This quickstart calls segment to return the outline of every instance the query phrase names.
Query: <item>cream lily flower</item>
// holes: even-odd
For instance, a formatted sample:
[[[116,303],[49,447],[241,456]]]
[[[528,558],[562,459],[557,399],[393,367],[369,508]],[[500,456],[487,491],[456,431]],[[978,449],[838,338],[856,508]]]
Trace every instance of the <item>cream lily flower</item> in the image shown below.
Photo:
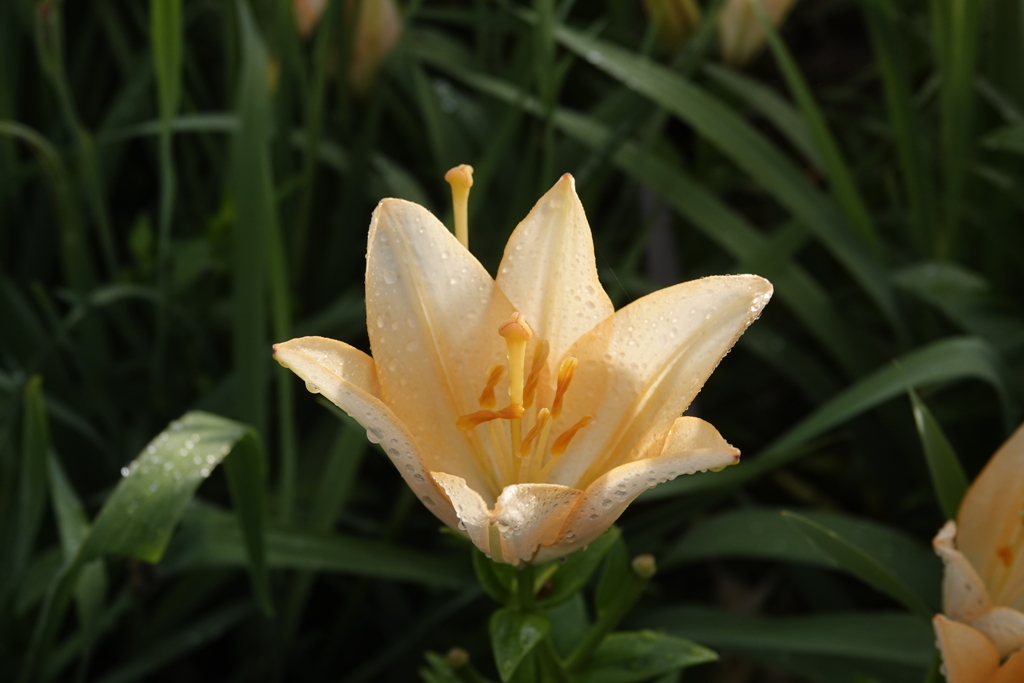
[[[933,547],[944,563],[943,604],[945,615],[938,615],[933,620],[949,683],[1018,683],[1024,679],[1024,551],[1024,429],[1023,424],[996,453],[968,490],[960,506],[957,521],[948,521],[933,540]]]
[[[444,225],[420,205],[395,199],[383,199],[372,216],[368,239],[365,299],[372,357],[341,342],[314,336],[275,345],[274,357],[364,426],[371,441],[380,443],[416,495],[442,522],[466,535],[493,560],[511,564],[548,561],[581,548],[605,531],[641,491],[678,476],[737,463],[740,454],[709,424],[695,417],[680,417],[715,367],[770,299],[772,286],[754,275],[710,277],[657,291],[616,312],[598,280],[590,230],[571,175],[565,174],[510,236],[496,281]],[[472,182],[471,168],[463,166],[449,172],[464,236],[465,213],[458,210]],[[509,396],[509,405],[497,411],[498,397]]]

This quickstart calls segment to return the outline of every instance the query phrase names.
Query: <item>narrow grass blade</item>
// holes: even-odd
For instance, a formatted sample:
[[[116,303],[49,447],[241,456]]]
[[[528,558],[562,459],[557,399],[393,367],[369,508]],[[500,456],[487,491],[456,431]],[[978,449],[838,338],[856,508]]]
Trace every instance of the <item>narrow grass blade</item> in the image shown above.
[[[97,683],[128,683],[141,680],[179,658],[219,637],[244,619],[253,614],[253,606],[248,603],[240,603],[226,607],[189,624],[178,631],[152,645],[101,677],[96,679]]]
[[[944,211],[943,220],[944,229],[938,243],[938,256],[948,257],[955,253],[958,231],[962,216],[965,188],[973,154],[974,75],[976,66],[982,4],[972,0],[931,0],[933,43],[941,76],[940,97],[944,183],[942,198]]]
[[[172,123],[180,102],[183,44],[182,0],[150,0],[150,36],[153,53],[153,64],[157,86],[157,96],[160,126],[159,141],[160,198],[158,220],[157,256],[156,261],[159,286],[162,296],[154,358],[155,392],[162,389],[163,366],[167,332],[171,289],[170,255],[171,239],[171,228],[176,190],[176,175],[172,147]]]
[[[683,564],[733,558],[771,560],[844,570],[843,565],[832,555],[813,543],[797,528],[773,508],[749,508],[724,512],[694,524],[681,539],[659,557],[659,567],[666,570]],[[872,521],[830,512],[807,511],[800,514],[805,518],[833,530],[888,568],[907,586],[913,586],[930,607],[937,608],[940,600],[941,562],[928,547],[901,531]]]
[[[265,495],[266,485],[264,454],[258,438],[253,430],[246,430],[234,447],[232,457],[225,462],[225,470],[242,532],[253,588],[261,608],[266,616],[272,616],[274,611],[267,566],[265,545],[266,507]]]
[[[252,429],[246,426],[208,413],[191,412],[174,422],[151,442],[131,465],[122,470],[123,477],[97,515],[87,538],[81,543],[75,556],[64,565],[48,591],[18,679],[24,683],[33,679],[41,655],[49,645],[69,600],[78,585],[83,570],[93,561],[107,555],[134,557],[149,562],[159,561],[180,518],[199,485]],[[259,571],[263,561],[245,554],[257,550],[240,543],[251,571]],[[248,510],[252,497],[242,503]],[[252,525],[254,517],[248,514],[247,524]]]
[[[905,605],[911,611],[923,619],[930,620],[933,612],[921,596],[916,592],[888,567],[884,566],[862,548],[842,537],[837,532],[818,522],[791,511],[782,511],[782,516],[789,521],[823,551],[833,557],[840,566],[871,586]]]
[[[703,74],[766,118],[809,162],[819,169],[823,167],[820,154],[812,136],[806,120],[792,104],[759,80],[724,66],[709,63],[703,66]]]
[[[801,447],[816,437],[905,392],[908,385],[914,387],[929,386],[964,379],[976,379],[988,383],[996,393],[1006,414],[1015,414],[1016,408],[1012,405],[1004,383],[1006,371],[991,346],[979,339],[971,337],[953,337],[934,342],[899,358],[899,365],[886,365],[860,380],[788,430],[755,457],[745,460],[738,466],[719,472],[679,478],[661,485],[643,495],[648,500],[698,491],[734,487],[788,463],[807,453]]]
[[[21,438],[21,455],[18,470],[18,482],[15,518],[15,538],[12,555],[12,580],[18,580],[28,565],[40,527],[48,494],[47,468],[50,450],[50,432],[42,394],[42,378],[38,375],[30,378],[24,387]]]
[[[738,261],[757,262],[762,274],[772,280],[779,298],[783,300],[851,376],[856,376],[871,367],[872,361],[866,352],[867,344],[857,342],[860,336],[857,330],[849,325],[831,301],[829,296],[799,265],[783,260],[762,258],[770,251],[770,242],[743,217],[725,204],[712,192],[673,167],[630,142],[622,142],[613,156],[615,164],[636,181],[654,190],[680,215]],[[485,93],[539,116],[541,109],[536,100],[522,95],[515,86],[471,71],[447,59],[425,43],[417,46],[417,54],[450,75]],[[594,149],[605,146],[614,133],[592,118],[559,108],[555,116],[556,125],[569,136]]]
[[[681,637],[697,639],[706,645],[729,653],[783,653],[791,656],[811,655],[895,663],[924,669],[931,664],[935,637],[930,625],[911,615],[873,612],[845,612],[781,618],[755,617],[714,609],[689,605],[675,605],[646,610],[637,616],[647,625]]]
[[[861,0],[885,94],[889,121],[895,141],[911,216],[913,232],[920,248],[931,251],[936,227],[935,196],[934,186],[925,154],[925,139],[923,125],[912,101],[908,68],[902,40],[897,32],[895,8],[890,0]]]
[[[968,487],[968,481],[959,460],[937,421],[913,388],[908,387],[908,392],[912,405],[913,416],[932,480],[936,495],[943,513],[947,519],[955,519],[962,499]]]
[[[436,556],[386,543],[347,535],[277,529],[269,529],[266,539],[267,565],[272,568],[326,572],[408,582],[445,588],[463,588],[473,583],[472,571],[461,558]],[[189,511],[185,518],[180,536],[172,543],[163,566],[169,573],[197,567],[226,566],[243,567],[248,561],[239,522],[233,515],[205,505]]]
[[[770,20],[763,5],[758,0],[746,0],[754,9],[781,72],[807,123],[822,160],[824,170],[829,180],[834,197],[845,213],[847,218],[878,258],[882,255],[883,249],[873,220],[856,184],[848,164],[825,120],[824,116],[798,66]]]
[[[807,227],[853,275],[899,332],[905,328],[884,272],[846,221],[836,205],[809,184],[797,168],[768,141],[733,111],[702,89],[670,70],[610,43],[563,26],[555,32],[560,43],[633,90],[649,98],[690,125],[746,171]]]
[[[234,316],[233,327],[233,348],[238,378],[236,402],[237,416],[260,432],[265,434],[269,345],[267,341],[267,280],[270,209],[273,192],[269,158],[270,108],[267,78],[267,53],[247,3],[239,0],[236,4],[242,49],[242,61],[238,84],[238,109],[239,129],[233,140],[230,189],[235,212],[233,231],[232,280]]]

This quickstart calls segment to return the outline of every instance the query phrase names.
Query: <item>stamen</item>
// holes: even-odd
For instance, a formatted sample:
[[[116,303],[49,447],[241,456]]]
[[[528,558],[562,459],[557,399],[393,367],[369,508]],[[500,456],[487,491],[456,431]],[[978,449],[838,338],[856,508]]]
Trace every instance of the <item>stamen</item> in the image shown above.
[[[481,424],[492,420],[499,419],[517,420],[522,417],[524,410],[521,406],[510,405],[498,411],[492,410],[482,410],[459,417],[455,425],[462,431],[468,431]]]
[[[449,170],[444,177],[451,187],[455,224],[455,234],[460,243],[468,249],[468,198],[470,189],[473,184],[473,168],[465,163]]]
[[[547,409],[541,409],[538,414],[536,423],[524,439],[517,453],[520,459],[530,454],[532,447],[538,436],[547,425],[551,418],[551,412]]]
[[[550,450],[552,457],[556,458],[562,455],[577,432],[591,423],[593,419],[591,415],[584,415],[582,418],[556,438]]]
[[[551,410],[553,417],[557,418],[561,414],[564,395],[568,389],[579,361],[575,357],[570,357],[563,360],[560,366],[558,374],[556,393]]]
[[[509,364],[509,392],[511,406],[519,407],[521,418],[523,402],[525,353],[526,344],[533,336],[532,330],[522,314],[516,312],[503,324],[499,328],[498,333],[506,340]],[[513,453],[518,451],[521,441],[521,423],[518,417],[510,422],[510,427]]]
[[[505,368],[500,363],[496,363],[489,366],[487,372],[488,376],[486,385],[479,397],[478,402],[482,408],[491,409],[496,405],[495,388],[504,376]]]
[[[549,344],[547,340],[541,340],[535,347],[529,376],[527,377],[524,389],[524,397],[523,402],[524,408],[530,408],[533,404],[540,378],[540,375],[549,354]]]

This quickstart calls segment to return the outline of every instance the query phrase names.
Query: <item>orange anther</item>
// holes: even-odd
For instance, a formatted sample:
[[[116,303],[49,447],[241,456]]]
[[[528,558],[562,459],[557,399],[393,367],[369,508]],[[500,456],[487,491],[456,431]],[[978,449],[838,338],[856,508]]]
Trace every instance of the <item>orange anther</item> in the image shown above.
[[[1013,559],[1013,551],[1008,545],[1002,545],[997,548],[995,552],[1005,567],[1010,567]]]
[[[547,424],[551,419],[551,415],[549,409],[541,409],[538,414],[536,423],[524,439],[521,444],[517,454],[521,457],[528,455],[531,451],[533,443],[542,432]]]
[[[574,372],[578,365],[578,358],[570,357],[563,360],[560,366],[558,374],[556,392],[551,409],[552,415],[556,418],[560,416],[562,409],[563,398],[571,383]]]
[[[558,457],[562,455],[577,432],[591,423],[593,419],[591,415],[586,415],[556,438],[550,450],[552,457]]]
[[[482,408],[491,409],[496,405],[495,388],[504,376],[505,367],[498,363],[488,366],[486,384],[477,401]]]
[[[525,408],[530,408],[534,401],[542,370],[549,354],[549,343],[545,340],[541,340],[535,347],[532,361],[531,370],[525,384],[523,404]]]
[[[469,431],[480,424],[497,419],[518,419],[522,417],[524,410],[521,406],[510,405],[498,411],[492,410],[482,410],[462,416],[457,420],[456,425],[461,431]]]
[[[508,320],[499,327],[498,334],[510,341],[528,342],[532,337],[534,333],[523,315],[516,311]]]

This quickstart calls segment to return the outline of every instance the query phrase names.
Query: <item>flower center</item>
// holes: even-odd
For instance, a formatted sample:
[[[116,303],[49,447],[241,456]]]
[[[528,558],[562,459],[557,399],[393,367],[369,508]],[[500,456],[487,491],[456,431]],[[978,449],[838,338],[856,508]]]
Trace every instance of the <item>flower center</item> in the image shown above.
[[[499,410],[494,409],[496,404],[495,389],[504,376],[506,367],[494,363],[488,369],[484,388],[478,401],[481,410],[460,417],[456,424],[460,430],[467,432],[483,424],[487,425],[489,444],[481,442],[488,455],[499,488],[515,483],[544,482],[578,431],[591,423],[592,415],[585,415],[555,438],[549,448],[549,440],[553,422],[561,415],[566,395],[578,364],[577,358],[569,357],[561,362],[558,373],[555,394],[550,407],[540,407],[536,401],[540,379],[549,355],[549,343],[538,339],[534,344],[529,375],[525,373],[527,347],[534,333],[523,315],[517,312],[499,327],[498,333],[505,339],[508,355],[509,405]],[[528,429],[524,438],[524,420]]]

